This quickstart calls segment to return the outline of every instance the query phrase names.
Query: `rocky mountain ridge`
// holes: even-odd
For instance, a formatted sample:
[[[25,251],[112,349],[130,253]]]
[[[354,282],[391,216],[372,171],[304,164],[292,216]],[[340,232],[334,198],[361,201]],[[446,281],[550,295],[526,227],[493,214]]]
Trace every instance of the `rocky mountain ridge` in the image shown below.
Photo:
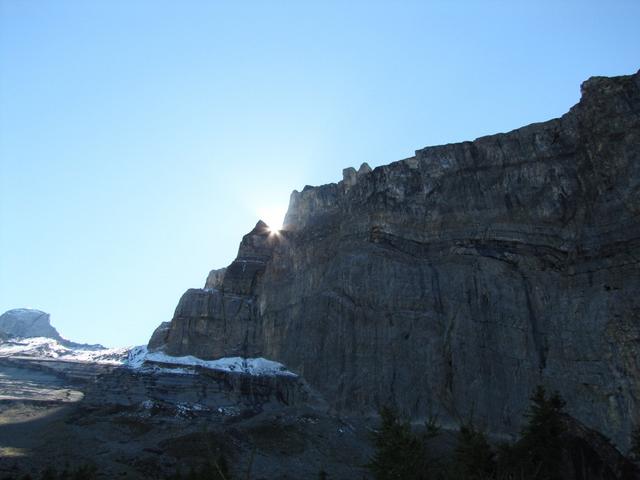
[[[211,359],[229,356],[262,357],[281,362],[308,381],[338,412],[369,414],[382,404],[393,404],[417,421],[435,414],[451,425],[471,416],[493,434],[512,434],[519,429],[530,391],[538,383],[560,392],[572,407],[571,414],[626,447],[632,426],[639,421],[640,259],[640,74],[618,77],[593,77],[582,85],[582,100],[561,118],[466,142],[422,149],[413,157],[377,168],[345,169],[342,182],[293,191],[283,230],[275,233],[260,222],[242,240],[236,260],[224,270],[211,272],[204,289],[189,289],[179,301],[173,320],[155,332],[149,347],[173,355],[191,355]]]
[[[50,314],[36,309],[24,308],[15,308],[7,311],[0,316],[0,332],[5,334],[5,336],[26,337],[44,337],[59,340],[63,339],[56,329],[50,324]]]
[[[57,330],[51,323],[50,314],[40,310],[29,308],[17,308],[6,311],[0,317],[0,355],[4,355],[21,352],[28,355],[35,356],[41,355],[48,356],[59,354],[63,356],[67,354],[73,355],[75,351],[80,351],[81,357],[85,352],[108,351],[124,351],[128,349],[109,349],[100,344],[89,344],[73,342],[61,336]]]

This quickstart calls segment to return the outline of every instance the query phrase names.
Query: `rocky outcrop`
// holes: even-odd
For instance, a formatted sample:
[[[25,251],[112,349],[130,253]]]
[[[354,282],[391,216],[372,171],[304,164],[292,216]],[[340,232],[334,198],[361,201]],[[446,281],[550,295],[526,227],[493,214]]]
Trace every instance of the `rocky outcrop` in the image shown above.
[[[195,405],[199,408],[215,411],[222,407],[231,409],[248,408],[260,410],[268,403],[273,402],[284,405],[295,405],[308,400],[309,396],[304,382],[294,376],[262,375],[252,375],[239,372],[226,372],[197,367],[194,374],[177,374],[170,370],[159,368],[155,370],[137,371],[125,368],[117,368],[103,375],[87,391],[86,402],[97,405],[120,405],[135,406],[150,401],[168,405]]]
[[[167,338],[171,329],[171,322],[162,322],[154,331],[148,343],[147,347],[149,351],[157,351],[161,350],[165,348],[167,342]]]
[[[85,362],[62,359],[35,357],[6,357],[0,356],[0,368],[15,368],[25,372],[30,371],[36,371],[54,375],[60,378],[68,381],[77,386],[87,383],[93,383],[99,376],[112,371],[120,367],[116,365],[93,362]]]
[[[242,241],[237,258],[224,273],[208,280],[206,289],[190,289],[182,296],[164,341],[166,353],[214,358],[234,355],[275,359],[305,378],[337,411],[369,414],[382,404],[392,403],[417,420],[433,413],[452,423],[471,415],[491,432],[507,434],[518,431],[530,392],[537,383],[558,391],[566,398],[569,412],[584,423],[607,434],[624,448],[640,412],[640,79],[638,74],[613,78],[595,77],[582,84],[582,100],[561,118],[469,142],[424,148],[413,157],[373,169],[345,170],[342,182],[292,192],[283,232],[272,232],[261,221]]]
[[[221,288],[224,280],[224,275],[226,271],[226,268],[222,268],[220,269],[215,269],[210,272],[205,283],[205,289],[217,289]]]
[[[10,310],[0,315],[0,331],[8,335],[18,337],[45,337],[60,340],[61,338],[57,331],[50,323],[50,314],[34,309],[19,308]]]
[[[270,230],[264,222],[259,221],[251,232],[244,236],[238,251],[238,255],[234,262],[222,272],[216,271],[211,272],[204,289],[190,289],[182,297],[177,307],[169,329],[155,332],[149,346],[154,349],[162,348],[161,344],[165,344],[164,350],[171,355],[183,355],[188,354],[203,358],[216,358],[222,356],[237,356],[248,357],[257,339],[258,333],[256,329],[259,312],[253,293],[258,287],[275,248],[282,240],[281,235]],[[214,354],[214,352],[228,352],[227,355]]]

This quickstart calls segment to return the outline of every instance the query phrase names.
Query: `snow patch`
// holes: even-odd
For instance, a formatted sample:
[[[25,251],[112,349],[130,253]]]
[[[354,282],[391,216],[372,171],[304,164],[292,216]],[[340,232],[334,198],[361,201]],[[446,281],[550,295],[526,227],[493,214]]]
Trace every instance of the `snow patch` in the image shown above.
[[[19,356],[37,358],[43,358],[121,366],[135,370],[141,370],[152,373],[166,373],[188,375],[196,374],[196,368],[202,368],[227,372],[233,372],[259,376],[297,376],[280,363],[263,358],[226,357],[215,360],[205,360],[192,356],[173,357],[162,352],[149,352],[146,346],[115,348],[86,348],[62,345],[58,340],[45,337],[32,337],[30,338],[13,338],[0,343],[0,357]]]
[[[135,347],[130,348],[126,360],[122,363],[130,368],[135,369],[142,367],[144,363],[148,351],[146,346],[135,346]]]
[[[168,355],[163,352],[148,352],[147,347],[142,346],[132,348],[125,363],[127,367],[134,369],[147,368],[156,364],[163,365],[165,371],[175,373],[193,373],[189,371],[180,372],[180,367],[194,368],[199,367],[213,370],[242,373],[259,376],[267,375],[298,376],[292,372],[288,371],[281,363],[261,358],[226,357],[215,360],[205,360],[192,356],[183,356],[177,357]],[[171,368],[164,367],[170,364]]]
[[[177,403],[175,406],[176,412],[176,416],[180,416],[187,417],[193,416],[197,412],[203,412],[209,410],[202,405],[195,403],[196,404],[184,403]]]
[[[222,415],[225,416],[238,416],[240,413],[240,409],[236,406],[222,406],[217,408],[217,412]]]
[[[14,338],[0,342],[0,356],[4,357],[13,356],[24,356],[40,358],[47,358],[74,361],[115,365],[121,365],[129,353],[129,348],[94,348],[90,349],[69,347],[62,345],[58,340],[45,337],[30,337],[28,338]]]

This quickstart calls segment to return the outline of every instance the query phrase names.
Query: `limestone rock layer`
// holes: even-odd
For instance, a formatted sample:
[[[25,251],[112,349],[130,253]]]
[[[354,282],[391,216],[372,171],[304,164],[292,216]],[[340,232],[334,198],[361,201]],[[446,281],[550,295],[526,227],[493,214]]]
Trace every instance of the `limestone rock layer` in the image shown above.
[[[205,289],[190,289],[182,296],[170,325],[155,336],[155,346],[173,355],[266,357],[283,363],[300,375],[339,413],[370,414],[383,404],[394,404],[416,420],[435,414],[447,424],[472,418],[490,432],[509,434],[519,430],[530,392],[538,383],[562,393],[572,416],[612,437],[619,446],[627,446],[630,430],[640,418],[640,72],[626,77],[594,77],[583,83],[581,101],[560,118],[468,142],[424,148],[410,158],[376,168],[346,169],[344,181],[293,192],[283,232],[272,232],[261,222],[242,240],[237,259],[225,270],[212,272]]]

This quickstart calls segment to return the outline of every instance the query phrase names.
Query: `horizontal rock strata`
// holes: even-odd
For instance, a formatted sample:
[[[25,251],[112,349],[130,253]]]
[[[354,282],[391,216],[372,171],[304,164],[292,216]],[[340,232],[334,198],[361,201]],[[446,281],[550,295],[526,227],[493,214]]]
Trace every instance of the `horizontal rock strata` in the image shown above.
[[[561,118],[468,142],[426,148],[407,159],[376,168],[347,169],[341,182],[293,192],[283,231],[275,234],[261,222],[243,238],[236,260],[224,271],[212,271],[205,289],[190,289],[182,296],[171,324],[155,337],[154,346],[172,355],[193,355],[211,359],[226,356],[263,357],[278,361],[302,376],[338,411],[369,414],[382,404],[394,404],[417,420],[435,414],[452,423],[470,417],[494,433],[506,434],[518,431],[530,392],[539,383],[562,393],[572,415],[626,447],[631,427],[638,422],[640,386],[640,74],[613,78],[593,77],[582,85],[582,100]]]

